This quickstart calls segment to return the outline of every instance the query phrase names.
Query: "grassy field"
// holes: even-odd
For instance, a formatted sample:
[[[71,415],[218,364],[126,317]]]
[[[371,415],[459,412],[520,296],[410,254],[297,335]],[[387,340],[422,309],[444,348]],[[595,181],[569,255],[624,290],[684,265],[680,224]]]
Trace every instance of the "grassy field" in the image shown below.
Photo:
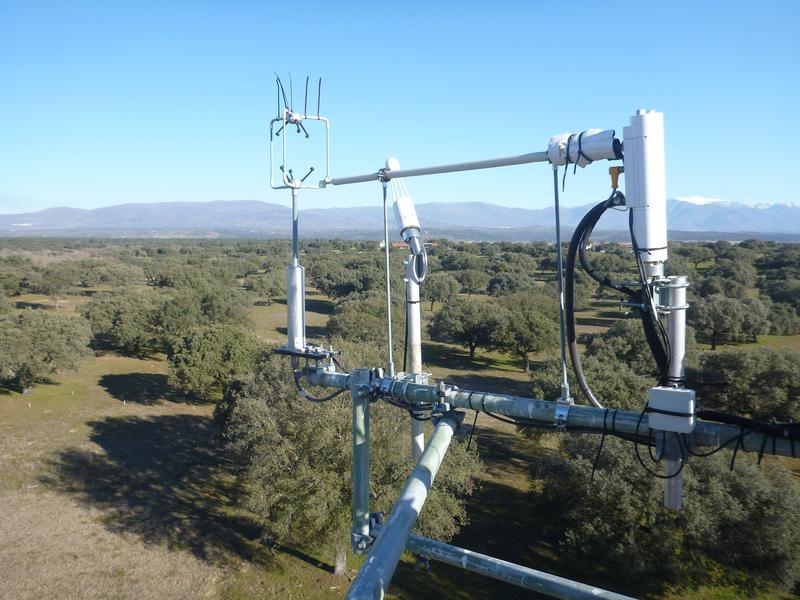
[[[251,516],[234,507],[234,477],[211,420],[213,406],[172,391],[167,384],[166,363],[160,355],[147,360],[107,353],[85,360],[79,372],[59,374],[51,383],[36,385],[27,395],[0,391],[0,581],[0,598],[215,598],[225,600],[252,598],[340,599],[350,582],[334,576],[326,558],[304,548],[281,547],[270,549],[260,542],[260,528]],[[569,566],[561,562],[556,551],[536,536],[542,525],[529,509],[529,467],[548,451],[515,432],[515,428],[480,415],[474,440],[486,465],[469,508],[470,523],[453,543],[546,571],[567,574]],[[435,376],[462,387],[528,395],[529,382],[518,361],[497,353],[480,351],[472,362],[465,349],[430,341],[424,342],[425,365]],[[532,598],[530,593],[443,565],[434,565],[430,574],[417,570],[408,556],[399,567],[390,591],[394,598]],[[285,301],[251,308],[255,334],[268,343],[280,342],[285,336]],[[582,312],[577,318],[582,331],[602,331],[622,314],[611,306],[598,306]],[[334,306],[326,298],[309,292],[309,337],[319,336]],[[670,598],[745,598],[734,590],[716,588]],[[53,311],[51,300],[40,296],[20,298],[21,302]],[[74,311],[86,296],[66,297],[58,310]],[[764,337],[758,342],[775,347],[794,338]],[[352,558],[350,575],[359,562]],[[607,581],[587,582],[608,587]]]

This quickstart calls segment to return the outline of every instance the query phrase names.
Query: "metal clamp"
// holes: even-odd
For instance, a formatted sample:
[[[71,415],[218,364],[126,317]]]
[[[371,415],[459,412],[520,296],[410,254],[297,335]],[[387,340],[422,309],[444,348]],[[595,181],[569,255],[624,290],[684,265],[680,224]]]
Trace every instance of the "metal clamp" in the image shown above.
[[[350,537],[351,539],[351,546],[355,554],[363,554],[367,552],[373,543],[375,538],[370,535],[367,535],[351,531]]]
[[[555,406],[554,415],[554,423],[555,427],[560,428],[565,428],[567,424],[568,415],[571,404],[568,402],[557,401]]]
[[[462,411],[452,410],[449,404],[443,403],[434,407],[431,412],[431,421],[435,427],[439,422],[443,418],[453,419],[456,423],[456,429],[460,429],[466,414]]]

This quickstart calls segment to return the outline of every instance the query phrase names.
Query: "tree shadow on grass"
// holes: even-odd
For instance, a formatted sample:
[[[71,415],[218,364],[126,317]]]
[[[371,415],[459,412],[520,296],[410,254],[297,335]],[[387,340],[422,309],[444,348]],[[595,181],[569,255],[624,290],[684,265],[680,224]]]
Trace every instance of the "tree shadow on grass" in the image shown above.
[[[477,351],[474,359],[470,359],[466,349],[452,346],[441,343],[422,341],[423,356],[425,364],[430,366],[457,370],[473,370],[477,368],[485,368],[489,366],[484,357],[480,355],[480,350]]]
[[[619,319],[613,318],[585,317],[577,317],[576,320],[576,324],[582,326],[590,326],[608,328],[612,326]]]
[[[327,326],[306,325],[305,329],[306,337],[313,339],[327,339]],[[276,332],[281,335],[288,335],[288,327],[280,326],[275,328]]]
[[[14,304],[17,309],[49,310],[53,305],[47,305],[43,302],[20,301],[16,301]]]
[[[334,314],[334,303],[330,300],[307,298],[305,302],[306,309],[307,311],[330,316]]]
[[[558,546],[546,534],[549,516],[536,509],[526,483],[528,471],[534,463],[553,451],[539,447],[520,435],[480,426],[480,421],[474,437],[491,478],[483,480],[467,506],[469,522],[450,543],[456,546],[549,573],[609,588],[609,581],[591,581],[592,577],[574,573],[574,566],[560,559]],[[412,598],[470,600],[502,598],[506,600],[550,598],[541,594],[437,562],[432,562],[430,572],[415,571],[407,561],[399,564],[390,590],[403,600]]]
[[[195,396],[178,392],[170,387],[168,383],[168,377],[164,374],[135,372],[137,373],[105,374],[100,378],[99,385],[112,396],[120,401],[136,403],[146,405],[157,405],[164,401],[192,404],[202,404],[208,402]]]
[[[484,480],[468,505],[469,524],[450,542],[454,545],[501,559],[550,572],[558,568],[547,543],[542,539],[530,507],[530,496],[526,491],[495,481]],[[521,588],[437,562],[432,562],[430,573],[414,571],[408,563],[401,563],[390,588],[401,598],[449,598],[462,600],[503,598],[507,600],[517,600],[549,597]],[[493,431],[478,435],[478,443],[482,456],[498,454],[494,460],[502,460],[513,443],[511,435]],[[521,452],[518,447],[513,453]]]
[[[102,453],[74,448],[63,451],[51,461],[51,472],[41,481],[84,504],[105,511],[104,525],[115,533],[136,535],[146,543],[162,545],[172,549],[189,551],[201,560],[224,565],[246,560],[271,570],[281,570],[277,556],[262,543],[262,528],[255,519],[235,508],[236,486],[231,467],[209,418],[195,415],[164,415],[166,416],[109,418],[90,422],[90,439],[102,449]],[[293,555],[315,566],[328,566],[292,548]]]

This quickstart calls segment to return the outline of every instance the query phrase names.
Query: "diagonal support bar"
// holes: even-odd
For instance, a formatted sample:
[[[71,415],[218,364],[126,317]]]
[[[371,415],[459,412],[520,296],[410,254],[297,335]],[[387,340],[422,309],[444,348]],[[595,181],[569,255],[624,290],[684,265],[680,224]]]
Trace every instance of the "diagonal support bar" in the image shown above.
[[[632,600],[632,598],[592,586],[577,582],[468,550],[417,535],[411,534],[406,545],[407,550],[437,561],[546,595],[567,600],[576,600],[601,598],[612,600]]]
[[[455,417],[445,416],[439,422],[417,465],[407,479],[397,500],[383,525],[370,553],[358,573],[346,596],[346,600],[381,600],[389,584],[406,544],[411,530],[423,506],[434,479],[442,462],[457,425]]]

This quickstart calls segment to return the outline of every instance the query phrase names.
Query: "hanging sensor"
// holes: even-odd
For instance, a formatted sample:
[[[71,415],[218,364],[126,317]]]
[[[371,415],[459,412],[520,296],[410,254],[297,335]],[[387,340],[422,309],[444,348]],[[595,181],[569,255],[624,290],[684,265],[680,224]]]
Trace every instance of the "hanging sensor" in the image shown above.
[[[550,138],[547,152],[549,161],[556,166],[575,164],[583,168],[595,161],[602,160],[618,160],[622,158],[622,144],[615,136],[615,130],[590,129],[579,133],[563,133]]]
[[[301,189],[316,189],[324,187],[330,179],[329,172],[330,157],[329,138],[330,122],[319,114],[319,87],[317,103],[317,115],[306,115],[308,107],[309,77],[306,78],[302,113],[294,110],[292,76],[289,76],[289,97],[281,80],[276,74],[278,115],[270,121],[269,161],[270,165],[270,186],[274,189],[290,189],[292,194],[292,259],[286,271],[287,293],[287,343],[277,351],[293,357],[293,363],[300,358],[319,361],[331,355],[331,351],[307,344],[305,314],[305,271],[300,262],[299,225],[299,198]],[[320,183],[305,183],[319,167],[304,165],[305,175],[296,178],[289,160],[289,138],[298,139],[292,133],[292,129],[303,136],[299,143],[304,144],[311,137],[306,128],[307,122],[318,121],[325,129],[324,143],[317,135],[310,143],[324,145],[325,177]],[[280,141],[281,151],[275,150],[276,138]]]
[[[421,229],[414,203],[408,191],[402,178],[390,178],[394,200],[393,209],[397,225],[405,242],[409,244],[412,254],[419,256],[425,252],[420,235]],[[396,158],[392,157],[386,160],[386,171],[399,171],[400,165]]]
[[[631,211],[630,216],[632,243],[647,277],[658,278],[662,277],[664,272],[664,263],[667,259],[667,232],[664,133],[663,113],[654,111],[638,110],[624,129],[625,163],[625,195]]]

